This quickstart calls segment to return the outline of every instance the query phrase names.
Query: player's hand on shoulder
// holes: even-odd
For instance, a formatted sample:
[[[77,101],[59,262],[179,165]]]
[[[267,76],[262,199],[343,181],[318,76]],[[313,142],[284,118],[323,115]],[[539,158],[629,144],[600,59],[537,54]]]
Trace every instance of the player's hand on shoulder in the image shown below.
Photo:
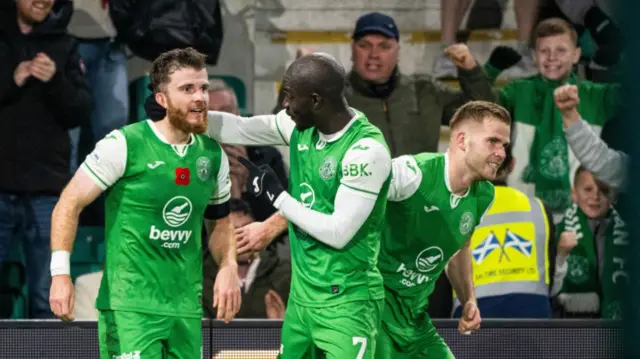
[[[462,315],[459,321],[458,329],[461,334],[466,335],[470,334],[480,328],[481,319],[480,312],[475,301],[468,301],[464,304]]]
[[[242,157],[238,157],[238,161],[247,168],[249,173],[248,176],[247,190],[256,197],[265,199],[273,205],[281,194],[285,193],[285,190],[273,169],[267,165],[257,166],[246,158]]]
[[[241,306],[241,301],[240,280],[237,271],[237,264],[235,262],[221,265],[214,284],[213,303],[213,307],[217,309],[217,320],[224,320],[226,324],[231,321],[239,311]]]
[[[73,312],[75,301],[75,291],[70,275],[62,274],[53,276],[50,291],[50,298],[49,298],[51,310],[56,316],[64,321],[74,321]]]

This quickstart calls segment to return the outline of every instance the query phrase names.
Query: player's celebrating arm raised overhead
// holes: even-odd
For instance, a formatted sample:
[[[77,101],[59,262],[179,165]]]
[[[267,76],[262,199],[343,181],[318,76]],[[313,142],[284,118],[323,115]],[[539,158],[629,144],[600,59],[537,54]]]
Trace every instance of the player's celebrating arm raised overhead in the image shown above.
[[[497,170],[505,158],[505,147],[509,144],[511,119],[507,111],[498,105],[481,101],[474,101],[461,106],[453,117],[450,126],[452,132],[448,150],[445,154],[425,153],[413,156],[402,156],[393,160],[393,174],[379,263],[385,286],[385,301],[376,359],[401,358],[453,358],[452,354],[433,326],[427,313],[428,299],[441,272],[445,269],[461,302],[466,304],[458,329],[463,333],[480,328],[480,314],[476,305],[473,284],[469,238],[494,198],[494,187],[489,181],[495,178]]]
[[[218,319],[230,320],[240,308],[239,280],[237,275],[236,248],[230,222],[228,201],[230,188],[228,160],[218,143],[203,135],[207,128],[208,79],[203,55],[192,49],[171,50],[154,61],[150,74],[155,98],[168,112],[159,122],[142,121],[112,132],[97,144],[65,189],[53,213],[52,224],[52,283],[50,299],[53,312],[64,320],[70,320],[73,309],[73,288],[69,274],[69,258],[78,224],[79,213],[101,193],[106,190],[105,230],[107,245],[105,269],[96,305],[99,310],[99,338],[101,358],[139,357],[144,358],[196,358],[201,356],[201,319],[202,263],[201,230],[204,218],[212,221],[213,232],[208,245],[221,268],[214,286],[214,304],[218,305]]]
[[[391,167],[390,153],[380,131],[368,121],[362,113],[348,107],[344,98],[345,72],[335,59],[326,54],[313,54],[299,58],[287,69],[283,83],[286,110],[275,115],[242,118],[225,113],[209,112],[209,133],[220,142],[249,145],[290,145],[291,170],[289,194],[284,190],[269,167],[257,168],[244,160],[250,171],[248,190],[271,201],[290,222],[289,228],[292,256],[292,286],[282,334],[281,358],[303,358],[315,345],[330,358],[373,358],[383,295],[382,279],[377,268],[377,260]]]

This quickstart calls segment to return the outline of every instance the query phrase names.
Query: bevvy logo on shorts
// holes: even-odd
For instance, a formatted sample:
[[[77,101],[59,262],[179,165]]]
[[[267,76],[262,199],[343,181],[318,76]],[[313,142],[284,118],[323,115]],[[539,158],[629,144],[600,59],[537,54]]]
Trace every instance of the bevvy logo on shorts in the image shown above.
[[[163,219],[166,225],[175,228],[184,225],[188,220],[192,212],[193,207],[189,199],[183,196],[176,196],[168,201],[165,205],[162,212]],[[181,230],[161,229],[152,224],[150,231],[149,238],[153,240],[158,240],[163,242],[161,246],[165,248],[180,248],[180,246],[188,242],[192,234],[192,230]]]

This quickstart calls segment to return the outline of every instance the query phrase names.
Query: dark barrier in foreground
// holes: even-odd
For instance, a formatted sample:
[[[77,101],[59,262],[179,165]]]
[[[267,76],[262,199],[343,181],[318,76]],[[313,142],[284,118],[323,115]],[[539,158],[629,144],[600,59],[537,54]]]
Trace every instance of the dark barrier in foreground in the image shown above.
[[[622,329],[618,322],[586,320],[483,320],[481,331],[467,336],[458,334],[456,320],[436,320],[435,324],[444,339],[450,346],[457,359],[485,358],[500,359],[529,358],[560,359],[580,358],[585,359],[614,359],[622,357]],[[59,321],[0,321],[0,358],[87,359],[98,357],[97,322],[77,322],[66,324]],[[203,320],[203,358],[261,359],[266,358],[275,358],[280,345],[280,335],[281,321],[237,320],[227,325],[222,322]]]

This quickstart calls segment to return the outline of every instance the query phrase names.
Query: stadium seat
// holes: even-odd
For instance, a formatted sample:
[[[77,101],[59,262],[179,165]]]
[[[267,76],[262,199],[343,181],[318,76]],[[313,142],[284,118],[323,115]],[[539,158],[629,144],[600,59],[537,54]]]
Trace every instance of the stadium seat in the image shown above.
[[[21,246],[22,242],[21,238],[14,238],[10,251],[0,270],[0,318],[21,319],[26,318],[27,310],[27,298],[26,271],[24,257]]]
[[[101,270],[104,262],[105,254],[104,227],[80,227],[77,232],[76,238],[71,258],[71,276],[74,280],[80,275]]]

